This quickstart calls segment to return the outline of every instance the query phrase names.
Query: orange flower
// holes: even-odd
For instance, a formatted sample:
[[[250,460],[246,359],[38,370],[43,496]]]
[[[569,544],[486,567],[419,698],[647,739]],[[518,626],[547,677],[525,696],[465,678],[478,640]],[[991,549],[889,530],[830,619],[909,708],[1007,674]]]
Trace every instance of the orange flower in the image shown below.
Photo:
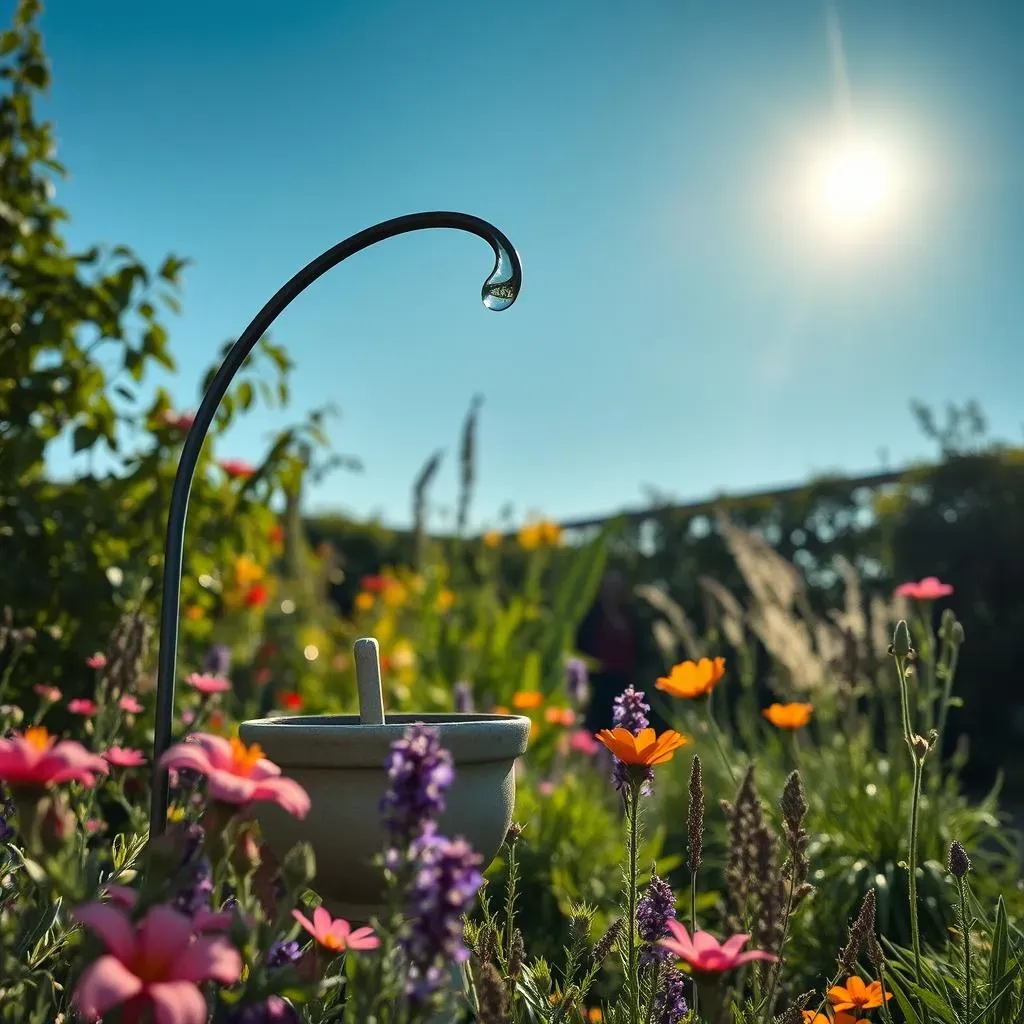
[[[280,524],[276,524],[271,527],[268,535],[272,544],[278,545],[284,542],[285,534],[285,528]]]
[[[356,609],[363,612],[373,609],[375,599],[373,594],[367,591],[361,591],[356,596],[354,602]]]
[[[506,706],[498,705],[493,708],[491,713],[497,715],[509,715],[509,710]]]
[[[592,1007],[587,1010],[587,1019],[590,1024],[600,1024],[603,1020],[603,1015],[601,1009],[597,1007]]]
[[[667,677],[660,677],[656,682],[656,688],[665,692],[672,696],[687,699],[694,699],[709,695],[723,677],[725,670],[725,660],[722,656],[713,659],[703,658],[699,662],[685,661],[674,666]]]
[[[297,711],[302,709],[304,702],[303,698],[300,693],[292,691],[280,694],[280,701],[283,708],[293,711]]]
[[[616,728],[611,730],[605,729],[597,733],[596,738],[609,749],[614,756],[627,765],[652,766],[666,763],[671,760],[676,750],[688,744],[689,740],[673,730],[667,730],[657,737],[653,728],[643,729],[636,737],[626,728]]]
[[[566,727],[570,727],[575,724],[576,718],[575,712],[570,708],[549,707],[545,711],[545,719],[548,723]]]
[[[544,698],[542,693],[538,691],[518,691],[513,695],[512,704],[517,710],[530,710],[538,708],[542,705]]]
[[[830,1020],[826,1015],[809,1010],[803,1010],[802,1013],[804,1024],[871,1024],[871,1022],[865,1019],[858,1019],[848,1013],[842,1012],[836,1013],[834,1020]]]
[[[493,549],[497,548],[501,545],[503,537],[502,533],[497,530],[487,530],[482,536],[482,541],[485,547]]]
[[[244,601],[247,606],[251,608],[261,607],[265,604],[269,598],[269,591],[267,587],[259,582],[249,587],[244,596]]]
[[[450,589],[443,589],[437,594],[436,607],[438,612],[443,613],[447,611],[453,606],[455,599],[455,595]]]
[[[851,1010],[868,1010],[880,1007],[883,1003],[883,995],[880,981],[874,981],[867,984],[857,976],[852,976],[848,978],[845,986],[836,985],[828,991],[828,997],[836,1012]],[[892,993],[886,992],[884,997],[886,1001],[892,998]]]
[[[803,703],[795,702],[786,704],[774,703],[761,712],[771,724],[780,729],[789,730],[795,730],[805,727],[811,719],[813,708],[810,703]]]
[[[205,613],[203,607],[196,605],[191,605],[186,607],[184,614],[186,619],[189,621],[201,621],[204,617]]]

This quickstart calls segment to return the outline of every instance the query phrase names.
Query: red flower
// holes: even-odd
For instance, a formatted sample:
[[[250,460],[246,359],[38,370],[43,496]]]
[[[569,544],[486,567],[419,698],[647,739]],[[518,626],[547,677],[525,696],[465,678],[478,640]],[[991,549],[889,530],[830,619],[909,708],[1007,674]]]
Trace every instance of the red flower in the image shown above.
[[[282,543],[285,537],[285,532],[284,527],[280,524],[275,524],[269,532],[269,538],[272,543],[277,544]]]
[[[281,706],[287,710],[293,711],[297,711],[301,710],[304,704],[303,697],[297,692],[287,692],[280,695],[280,700]]]
[[[227,476],[233,479],[246,479],[254,475],[256,471],[255,467],[241,459],[230,458],[218,461],[219,466]]]
[[[936,577],[930,576],[924,578],[917,582],[912,581],[902,584],[896,588],[895,593],[899,596],[921,601],[935,600],[944,597],[950,596],[954,591],[953,586],[942,582]]]
[[[380,593],[387,587],[388,581],[383,577],[379,575],[369,575],[362,578],[360,585],[361,589],[374,593]]]
[[[163,423],[168,427],[182,433],[186,433],[192,426],[196,418],[194,413],[190,412],[176,412],[172,410],[165,410],[161,416]]]
[[[249,587],[246,592],[244,598],[244,602],[247,607],[254,608],[263,606],[269,598],[269,592],[267,587],[259,582]]]

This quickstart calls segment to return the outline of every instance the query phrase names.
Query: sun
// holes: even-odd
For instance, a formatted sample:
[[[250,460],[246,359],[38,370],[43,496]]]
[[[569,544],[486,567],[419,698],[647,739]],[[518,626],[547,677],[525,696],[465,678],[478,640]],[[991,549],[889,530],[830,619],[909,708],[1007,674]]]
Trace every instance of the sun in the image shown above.
[[[869,138],[848,135],[836,140],[812,161],[809,177],[808,188],[812,216],[816,225],[840,241],[862,241],[874,238],[893,225],[900,211],[903,183],[900,162],[895,151]]]

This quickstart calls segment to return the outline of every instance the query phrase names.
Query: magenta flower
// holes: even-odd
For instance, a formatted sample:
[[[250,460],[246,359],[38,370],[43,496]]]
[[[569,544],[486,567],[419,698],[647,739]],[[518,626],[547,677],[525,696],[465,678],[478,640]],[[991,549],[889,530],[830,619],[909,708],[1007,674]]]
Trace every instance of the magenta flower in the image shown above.
[[[56,703],[62,699],[62,692],[58,687],[47,684],[37,684],[33,686],[33,691],[44,701],[48,703]]]
[[[577,752],[592,756],[598,753],[601,748],[601,746],[590,731],[584,729],[574,730],[570,737],[570,747]]]
[[[108,773],[107,765],[103,758],[89,752],[80,744],[71,740],[57,741],[44,727],[31,727],[22,734],[15,733],[8,738],[0,738],[0,779],[11,787],[42,788],[73,780],[92,786],[96,775]]]
[[[107,663],[107,658],[102,652],[97,652],[86,659],[86,664],[93,669],[101,669],[105,667]]]
[[[917,582],[907,582],[900,585],[895,589],[896,595],[914,600],[923,601],[934,600],[949,596],[954,592],[954,587],[950,584],[941,582],[937,577],[930,576],[924,578]]]
[[[176,412],[172,410],[164,410],[161,416],[163,423],[170,428],[180,432],[185,433],[191,428],[195,420],[195,414],[191,412]]]
[[[67,708],[70,713],[86,717],[90,717],[96,714],[98,707],[93,700],[85,698],[75,698],[68,702]]]
[[[292,915],[299,924],[323,947],[337,953],[348,950],[359,951],[371,950],[379,947],[379,941],[370,927],[361,927],[353,930],[347,920],[339,918],[334,920],[326,909],[321,906],[314,909],[312,922],[298,910],[293,910]]]
[[[146,758],[142,751],[137,749],[114,746],[106,750],[103,754],[104,759],[113,766],[127,768],[140,766],[146,763]]]
[[[673,937],[659,940],[658,944],[689,965],[695,974],[720,974],[734,970],[748,962],[758,960],[775,962],[779,958],[763,950],[740,951],[750,938],[748,934],[735,934],[722,944],[707,932],[696,930],[692,940],[684,925],[671,918],[666,924]]]
[[[78,1012],[89,1020],[99,1020],[116,1006],[124,1006],[123,1019],[138,1020],[150,1009],[157,1024],[206,1024],[209,1009],[198,984],[211,980],[226,986],[240,981],[243,963],[238,952],[223,936],[195,937],[192,920],[169,907],[158,905],[149,910],[136,926],[122,909],[109,904],[91,903],[76,910],[75,918],[102,941],[108,952],[91,963],[81,975],[72,999]]]
[[[193,673],[186,680],[187,684],[199,692],[207,696],[224,692],[231,689],[230,681],[220,676],[205,674]]]
[[[208,795],[213,800],[244,806],[256,801],[273,801],[295,817],[306,818],[312,802],[305,790],[293,780],[281,777],[280,768],[264,757],[258,745],[247,746],[236,738],[229,740],[212,734],[196,733],[184,742],[173,745],[161,758],[161,766],[165,768],[190,769],[205,776],[208,781]]]
[[[119,706],[122,711],[129,714],[138,714],[143,712],[143,706],[134,696],[129,694],[120,698],[119,702]]]

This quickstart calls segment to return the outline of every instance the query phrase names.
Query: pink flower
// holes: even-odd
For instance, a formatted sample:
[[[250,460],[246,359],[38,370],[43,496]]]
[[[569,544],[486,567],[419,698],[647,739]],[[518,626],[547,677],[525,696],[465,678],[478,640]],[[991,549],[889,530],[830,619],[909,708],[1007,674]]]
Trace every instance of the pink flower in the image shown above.
[[[332,919],[329,913],[323,906],[314,909],[312,922],[298,910],[293,910],[292,914],[296,921],[323,947],[334,952],[342,952],[348,949],[355,951],[373,950],[379,946],[379,941],[370,927],[361,927],[354,930],[346,919]]]
[[[56,703],[62,699],[62,691],[56,686],[45,684],[37,684],[33,686],[33,691],[44,701],[50,703]]]
[[[185,433],[191,428],[195,420],[195,414],[191,412],[176,412],[172,410],[166,410],[161,414],[161,418],[164,424],[172,429]]]
[[[146,758],[141,750],[130,748],[125,748],[114,746],[105,751],[103,756],[109,764],[118,767],[137,767],[146,763]]]
[[[94,701],[84,698],[75,698],[68,702],[67,708],[70,713],[89,717],[93,715],[97,712],[98,708]]]
[[[58,742],[44,727],[31,727],[22,734],[16,733],[9,738],[0,738],[0,779],[12,787],[42,788],[76,779],[86,785],[92,785],[97,774],[107,774],[108,768],[103,758],[89,752],[77,742],[68,740]]]
[[[81,975],[72,999],[79,1013],[91,1021],[101,1018],[116,1006],[125,1005],[126,1017],[137,1021],[150,1008],[156,1024],[206,1024],[209,1015],[206,1000],[198,985],[211,980],[225,986],[239,982],[243,963],[237,950],[223,936],[195,937],[192,920],[164,904],[151,908],[136,926],[123,910],[110,904],[91,903],[76,910],[75,918],[100,938],[108,952],[91,963]]]
[[[129,714],[139,714],[144,710],[143,706],[134,696],[129,694],[120,698],[119,702],[119,706],[122,711]]]
[[[214,911],[207,907],[200,907],[191,920],[193,933],[198,934],[223,932],[229,929],[234,919],[234,913],[230,911]],[[138,892],[130,887],[114,884],[105,886],[104,892],[110,903],[129,912],[134,910],[138,902]]]
[[[237,738],[229,740],[209,733],[196,733],[185,742],[176,744],[161,757],[161,766],[167,768],[187,768],[205,775],[208,781],[208,795],[213,800],[244,806],[256,801],[269,801],[277,803],[287,812],[298,818],[306,818],[312,802],[305,790],[293,780],[281,777],[280,768],[264,757],[258,745],[248,747]]]
[[[187,684],[199,692],[207,696],[228,691],[232,688],[230,681],[222,677],[214,675],[193,673],[186,680]]]
[[[942,582],[936,577],[930,576],[924,578],[917,582],[912,581],[902,584],[896,588],[895,593],[899,596],[921,601],[935,600],[940,598],[950,596],[954,591],[954,586]]]
[[[555,784],[552,780],[546,779],[540,781],[537,786],[538,793],[542,796],[549,797],[553,795],[556,790]]]
[[[192,725],[195,720],[195,712],[190,709],[187,709],[181,713],[182,722],[187,726]]]
[[[245,479],[254,475],[257,470],[252,465],[241,459],[233,458],[220,460],[218,465],[230,478],[237,479]]]
[[[745,934],[735,934],[722,944],[707,932],[698,930],[691,939],[685,927],[677,920],[669,920],[667,924],[673,937],[660,940],[659,944],[687,963],[695,974],[719,974],[734,970],[748,962],[758,960],[775,962],[778,958],[774,955],[761,950],[740,951],[749,940],[750,936]]]
[[[102,652],[97,652],[86,659],[86,664],[93,669],[101,669],[105,667],[107,663],[107,658]]]
[[[595,738],[592,733],[585,729],[581,729],[573,732],[570,738],[570,747],[574,750],[581,753],[592,756],[596,754],[602,747]]]
[[[86,821],[85,825],[86,831],[90,834],[96,834],[106,829],[106,823],[99,819],[91,818]]]

